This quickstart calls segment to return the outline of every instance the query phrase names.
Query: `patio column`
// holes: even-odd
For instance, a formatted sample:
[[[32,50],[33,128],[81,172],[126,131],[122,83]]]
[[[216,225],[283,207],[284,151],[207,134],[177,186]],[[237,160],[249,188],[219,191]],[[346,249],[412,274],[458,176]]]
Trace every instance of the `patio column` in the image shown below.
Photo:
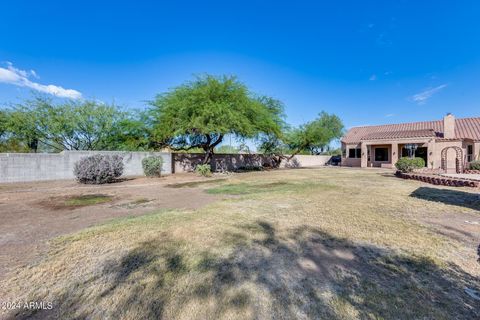
[[[391,162],[393,168],[397,162],[399,157],[398,152],[398,143],[392,143],[391,146]]]
[[[427,159],[428,163],[426,164],[427,168],[435,169],[440,167],[441,158],[440,160],[438,156],[436,156],[435,149],[435,139],[434,141],[433,139],[429,141],[427,145]],[[438,160],[440,161],[435,161]]]
[[[474,143],[473,152],[474,160],[480,160],[480,142],[476,142]]]
[[[362,142],[361,145],[361,167],[363,168],[367,167],[368,159],[368,154],[367,147],[366,143]]]

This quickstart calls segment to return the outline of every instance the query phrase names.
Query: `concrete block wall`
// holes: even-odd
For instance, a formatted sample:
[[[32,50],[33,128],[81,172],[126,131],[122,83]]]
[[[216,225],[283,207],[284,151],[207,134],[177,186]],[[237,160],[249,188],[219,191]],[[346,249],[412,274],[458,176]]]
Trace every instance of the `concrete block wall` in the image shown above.
[[[38,153],[40,154],[8,153],[4,153],[0,154],[0,182],[11,182],[34,181],[68,179],[74,179],[73,169],[76,162],[84,157],[96,154],[117,154],[123,156],[124,168],[124,176],[136,176],[143,175],[143,170],[141,162],[144,157],[151,155],[161,156],[163,159],[163,174],[172,174],[172,157],[171,153],[106,151],[64,151],[57,154]]]

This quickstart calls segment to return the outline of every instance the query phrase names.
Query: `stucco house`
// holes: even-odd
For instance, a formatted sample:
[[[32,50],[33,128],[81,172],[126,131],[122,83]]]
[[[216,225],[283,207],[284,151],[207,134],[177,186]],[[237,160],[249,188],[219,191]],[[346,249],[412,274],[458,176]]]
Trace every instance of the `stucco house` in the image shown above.
[[[392,168],[399,158],[411,154],[424,158],[427,167],[431,169],[442,169],[449,172],[462,172],[472,160],[479,160],[480,154],[480,117],[456,119],[452,114],[447,114],[443,120],[372,126],[353,127],[341,138],[342,152],[342,165],[356,167],[379,167]]]

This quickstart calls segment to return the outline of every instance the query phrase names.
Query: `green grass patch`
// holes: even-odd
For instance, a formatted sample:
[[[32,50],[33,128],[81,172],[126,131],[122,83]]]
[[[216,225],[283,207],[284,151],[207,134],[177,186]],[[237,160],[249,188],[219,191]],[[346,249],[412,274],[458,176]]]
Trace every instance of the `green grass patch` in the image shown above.
[[[166,187],[173,188],[191,188],[196,187],[207,184],[212,184],[221,182],[225,180],[226,179],[213,179],[209,180],[199,181],[187,182],[170,184],[166,185]]]
[[[69,198],[65,200],[64,205],[67,206],[86,206],[99,204],[108,202],[112,201],[113,197],[109,195],[99,194],[88,194],[86,195],[74,196]]]
[[[296,193],[304,191],[308,189],[321,189],[323,190],[332,189],[336,187],[335,185],[316,182],[308,181],[293,182],[279,181],[274,182],[256,183],[245,182],[225,184],[220,186],[208,189],[206,193],[213,194],[242,195],[262,193],[281,192],[289,192]]]

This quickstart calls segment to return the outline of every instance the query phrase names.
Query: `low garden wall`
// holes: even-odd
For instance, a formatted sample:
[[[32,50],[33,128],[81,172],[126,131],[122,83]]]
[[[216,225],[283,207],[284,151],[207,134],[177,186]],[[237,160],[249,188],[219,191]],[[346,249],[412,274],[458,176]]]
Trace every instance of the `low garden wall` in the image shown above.
[[[65,151],[56,154],[42,153],[4,153],[0,154],[0,182],[11,182],[34,181],[65,179],[74,179],[73,171],[74,165],[81,158],[95,154],[117,154],[123,156],[124,168],[124,176],[134,176],[143,175],[142,159],[149,155],[155,155],[162,156],[163,160],[163,173],[168,174],[172,173],[171,153],[132,152],[110,151]]]
[[[212,161],[212,171],[233,171],[248,167],[261,167],[266,165],[271,166],[272,164],[272,158],[268,156],[260,154],[214,154]],[[202,162],[204,155],[199,153],[175,153],[173,156],[173,161],[174,165],[173,172],[177,173],[182,172],[189,172],[193,171],[196,165]],[[288,162],[282,162],[280,167],[306,167],[325,166],[330,160],[332,156],[315,155],[297,155]]]
[[[403,173],[397,170],[396,175],[401,178],[416,180],[436,185],[452,186],[457,187],[480,187],[480,182],[463,179],[444,177],[445,176],[430,175],[422,173]]]

